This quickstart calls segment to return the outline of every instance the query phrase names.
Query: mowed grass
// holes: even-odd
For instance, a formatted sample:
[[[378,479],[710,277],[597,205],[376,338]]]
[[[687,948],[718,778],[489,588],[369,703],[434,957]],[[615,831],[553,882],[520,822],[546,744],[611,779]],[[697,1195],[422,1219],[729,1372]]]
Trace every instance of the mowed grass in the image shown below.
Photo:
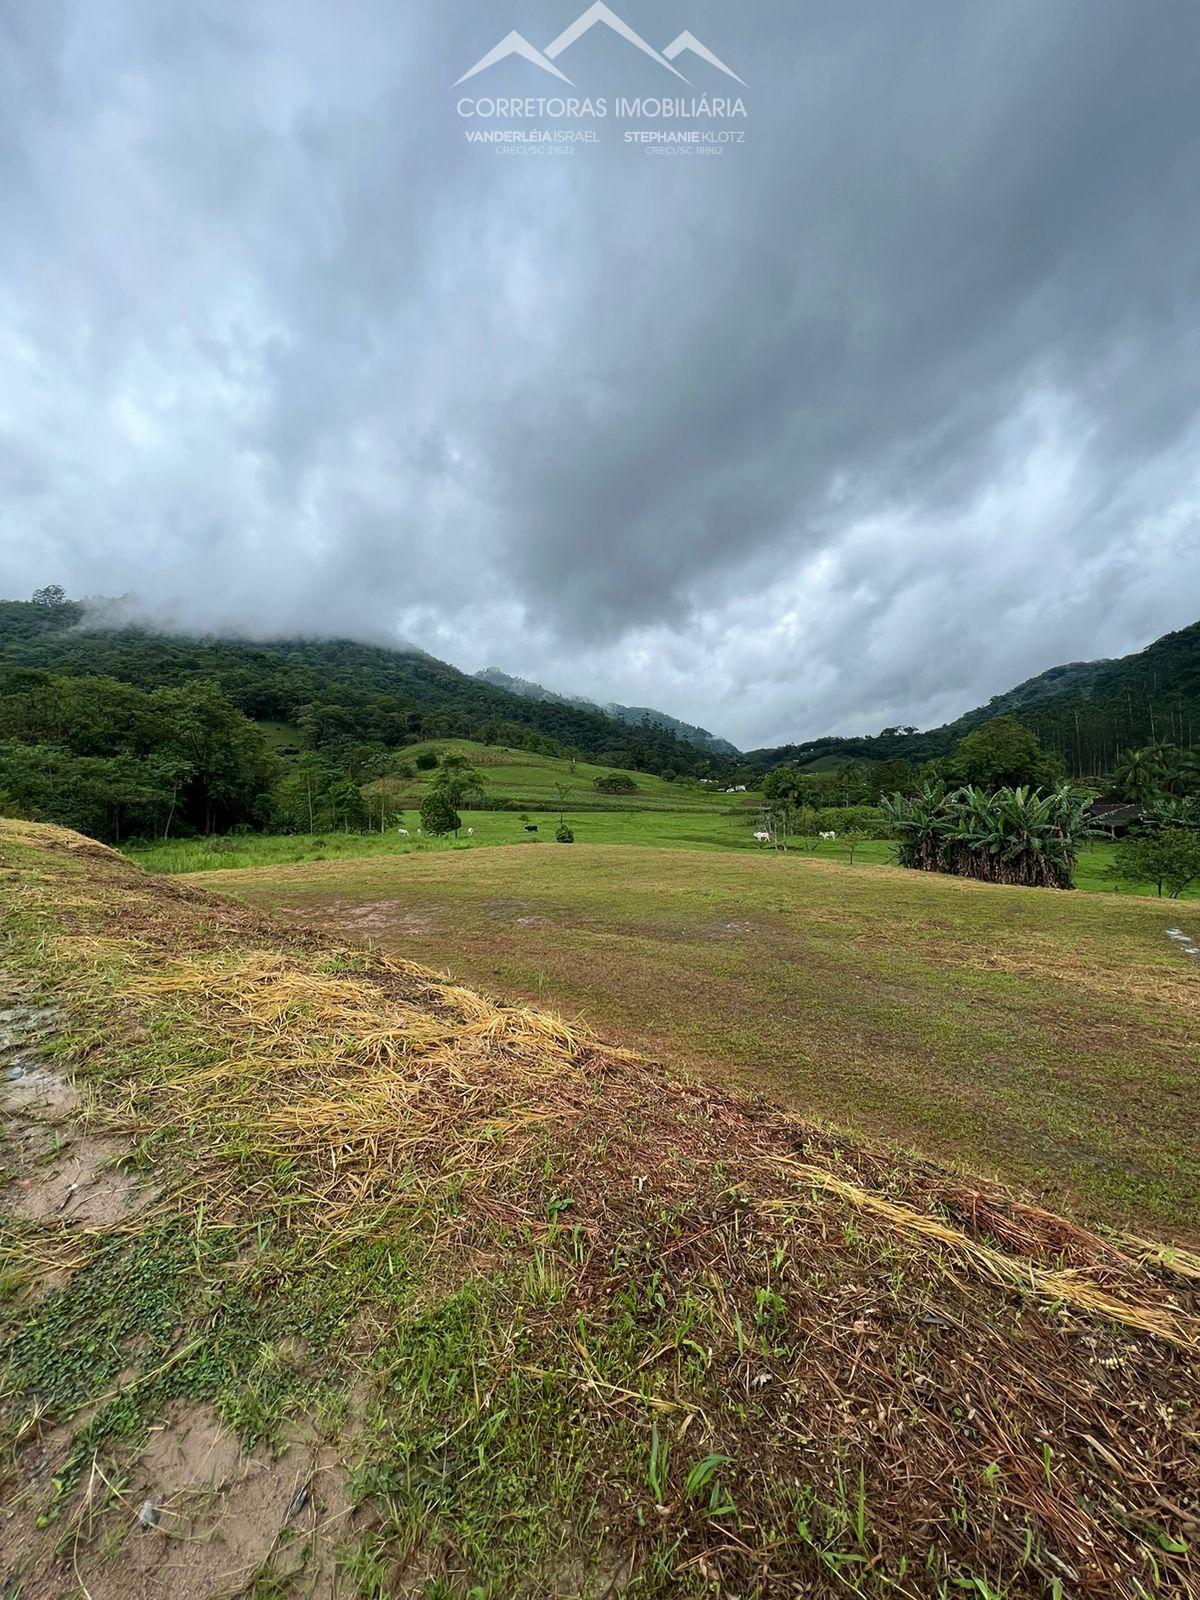
[[[476,812],[463,808],[460,834],[439,839],[416,836],[417,815],[405,814],[406,835],[394,827],[385,833],[331,833],[324,835],[238,835],[128,845],[124,852],[147,870],[171,875],[346,859],[439,854],[487,847],[553,842],[558,813],[527,813],[538,833],[528,834],[520,812]],[[577,844],[615,844],[663,849],[724,850],[759,856],[774,854],[753,840],[758,811],[725,806],[706,811],[621,809],[564,813]],[[850,845],[843,839],[816,841],[793,839],[788,853],[861,867],[895,864],[895,846],[886,840],[870,840]],[[1140,896],[1154,895],[1153,885],[1114,881],[1110,874],[1116,846],[1103,840],[1086,845],[1076,865],[1076,886],[1080,891]],[[1192,885],[1182,897],[1187,900],[1200,899],[1200,885]]]
[[[553,846],[559,813],[528,811],[529,822],[538,832],[529,834],[519,811],[470,811],[463,808],[461,833],[443,838],[415,837],[419,821],[415,812],[405,813],[406,836],[393,827],[385,834],[335,833],[324,835],[235,835],[127,847],[126,854],[148,870],[170,874],[353,858],[405,855],[437,855],[486,847],[544,843]],[[727,806],[698,812],[660,810],[642,813],[631,808],[564,814],[579,843],[637,845],[659,848],[760,852],[752,836],[757,814],[729,815]]]
[[[509,998],[527,997],[586,1018],[604,1033],[717,1080],[758,1089],[777,1102],[855,1132],[880,1135],[977,1172],[1013,1180],[1080,1214],[1190,1240],[1200,1235],[1200,1145],[1193,1111],[1200,1082],[1197,1021],[1200,972],[1166,932],[1178,923],[1197,936],[1200,924],[1176,902],[1001,888],[874,865],[850,867],[820,856],[552,845],[450,850],[212,874],[196,880],[208,888],[365,938]]]
[[[523,750],[484,744],[464,739],[444,739],[406,747],[402,752],[405,762],[413,763],[425,752],[460,755],[481,773],[491,794],[507,797],[515,804],[557,807],[560,803],[560,787],[567,791],[567,805],[598,804],[608,807],[629,808],[659,807],[705,811],[715,810],[746,799],[746,795],[727,795],[719,787],[683,777],[668,781],[657,775],[579,761],[573,762]],[[605,793],[596,789],[596,781],[615,771],[624,773],[636,783],[636,792],[626,795]],[[416,803],[437,774],[433,770],[417,772],[411,787]]]

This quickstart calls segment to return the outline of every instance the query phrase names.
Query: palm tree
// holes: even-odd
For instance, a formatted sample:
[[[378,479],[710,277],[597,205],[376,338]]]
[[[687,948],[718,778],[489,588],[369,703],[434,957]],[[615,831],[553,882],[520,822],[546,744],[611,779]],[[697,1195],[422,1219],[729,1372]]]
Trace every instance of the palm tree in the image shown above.
[[[1159,741],[1150,747],[1147,753],[1152,757],[1160,771],[1160,785],[1163,791],[1169,794],[1178,794],[1182,786],[1182,750],[1176,745]]]
[[[1124,798],[1140,806],[1151,800],[1162,791],[1165,773],[1156,747],[1128,751],[1121,759],[1114,774],[1114,789]]]

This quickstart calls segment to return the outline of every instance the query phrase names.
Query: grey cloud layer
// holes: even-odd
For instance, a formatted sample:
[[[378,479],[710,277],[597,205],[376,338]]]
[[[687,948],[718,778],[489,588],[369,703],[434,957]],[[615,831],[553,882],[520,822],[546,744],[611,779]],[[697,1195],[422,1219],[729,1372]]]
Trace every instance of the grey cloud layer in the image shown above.
[[[1200,615],[1197,467],[1200,259],[1200,14],[1192,0],[885,4],[760,5],[737,14],[709,0],[634,1],[615,8],[659,46],[688,27],[747,79],[746,146],[711,161],[653,159],[611,143],[564,160],[510,160],[465,144],[451,83],[510,27],[545,45],[581,4],[175,4],[0,5],[0,338],[0,590],[57,579],[75,591],[137,591],[158,614],[199,625],[405,634],[469,667],[490,662],[601,698],[658,703],[748,744],[948,715],[1057,660],[1120,652]],[[663,93],[659,69],[597,34],[563,56],[583,92]],[[487,93],[543,93],[552,80],[516,60],[487,75]],[[697,64],[694,91],[725,92],[729,81]]]

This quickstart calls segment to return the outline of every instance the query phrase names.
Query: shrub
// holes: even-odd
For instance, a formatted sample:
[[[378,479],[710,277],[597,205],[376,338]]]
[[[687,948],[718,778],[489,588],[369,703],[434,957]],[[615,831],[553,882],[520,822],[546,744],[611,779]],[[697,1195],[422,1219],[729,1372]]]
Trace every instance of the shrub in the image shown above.
[[[611,772],[594,779],[594,787],[601,792],[618,794],[635,792],[637,788],[635,780],[629,773],[619,772]]]
[[[432,751],[422,751],[415,759],[415,766],[418,771],[430,771],[437,767],[438,761],[436,753]]]
[[[840,837],[852,831],[856,832],[861,839],[887,839],[892,837],[892,828],[882,809],[875,806],[856,805],[824,808],[815,813],[815,822],[811,829],[797,829],[801,832],[834,831]]]
[[[900,864],[914,869],[949,873],[997,883],[1066,889],[1072,887],[1072,874],[1080,842],[1092,832],[1087,823],[1087,802],[1064,788],[1047,794],[1021,787],[1000,789],[990,794],[968,786],[947,792],[942,784],[926,785],[912,800],[895,794],[881,806],[898,839]]]
[[[1159,897],[1178,898],[1186,887],[1200,877],[1200,835],[1185,826],[1165,826],[1159,832],[1143,837],[1127,837],[1119,846],[1109,875],[1118,880],[1139,883],[1154,883]]]
[[[556,841],[562,844],[569,844],[574,842],[574,835],[570,828],[563,823],[560,823],[556,831],[555,836]]]

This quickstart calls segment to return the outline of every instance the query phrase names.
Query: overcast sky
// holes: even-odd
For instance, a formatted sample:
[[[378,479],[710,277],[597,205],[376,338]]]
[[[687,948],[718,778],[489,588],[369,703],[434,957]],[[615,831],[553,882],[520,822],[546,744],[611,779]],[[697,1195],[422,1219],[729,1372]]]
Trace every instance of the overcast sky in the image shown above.
[[[658,53],[686,28],[745,84],[685,50],[670,69],[600,23],[544,64],[514,56],[453,86],[513,28],[540,53],[588,7],[577,0],[0,0],[0,595],[61,581],[72,594],[132,594],[151,616],[209,628],[407,638],[469,670],[490,664],[595,698],[654,704],[750,746],[905,722],[931,726],[1057,662],[1125,653],[1200,617],[1200,8],[1195,0],[794,0],[619,0],[614,11]],[[460,115],[462,97],[607,96],[609,116],[503,120]],[[570,155],[517,155],[466,139],[470,128],[596,132]],[[744,117],[618,117],[615,99],[742,97]],[[719,154],[663,154],[624,140],[626,130],[740,132]]]

